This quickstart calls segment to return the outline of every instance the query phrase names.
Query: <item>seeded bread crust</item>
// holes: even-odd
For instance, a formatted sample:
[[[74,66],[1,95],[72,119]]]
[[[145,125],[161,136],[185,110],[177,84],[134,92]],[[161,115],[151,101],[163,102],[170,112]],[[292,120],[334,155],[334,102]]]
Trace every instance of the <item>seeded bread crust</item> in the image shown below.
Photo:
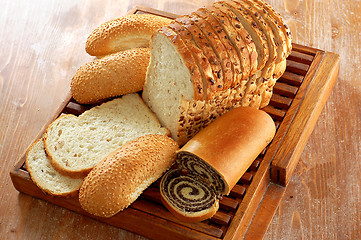
[[[232,87],[236,85],[240,82],[242,81],[243,73],[243,64],[241,63],[241,59],[234,45],[230,40],[226,33],[221,26],[220,26],[218,21],[212,16],[208,14],[204,8],[201,8],[191,14],[199,18],[204,20],[209,26],[209,30],[210,32],[212,30],[211,34],[215,40],[219,39],[225,47],[226,50],[232,64],[232,65],[234,76],[231,86]]]
[[[225,46],[222,42],[209,24],[203,19],[194,15],[189,15],[191,16],[187,16],[199,29],[203,34],[203,35],[209,42],[209,44],[212,48],[220,62],[222,69],[223,73],[219,73],[223,75],[223,88],[221,89],[226,89],[230,87],[231,86],[233,81],[234,75],[233,65],[231,61]]]
[[[263,44],[268,44],[268,51],[269,57],[262,69],[253,79],[253,81],[256,81],[256,85],[257,87],[253,93],[251,93],[252,100],[251,101],[250,106],[257,108],[261,107],[262,97],[262,93],[267,87],[267,83],[273,76],[275,65],[275,61],[277,57],[277,47],[274,41],[274,36],[272,31],[270,27],[263,21],[262,17],[256,10],[246,3],[241,1],[237,2],[237,3],[230,1],[225,4],[241,13],[248,18],[248,21],[251,21],[251,26],[259,31],[262,31],[262,36]]]
[[[256,3],[261,7],[263,7],[264,13],[269,15],[270,17],[271,18],[275,20],[275,24],[276,23],[278,28],[281,29],[285,37],[285,43],[288,50],[287,52],[287,56],[289,55],[292,49],[292,37],[291,32],[289,28],[285,23],[285,22],[280,14],[268,3],[262,0],[254,0],[255,4]]]
[[[251,104],[251,106],[258,108],[260,101],[260,96],[255,93],[261,83],[258,83],[257,80],[261,74],[261,69],[264,67],[265,63],[269,56],[269,51],[267,43],[262,37],[265,37],[261,31],[257,27],[254,22],[250,20],[248,15],[242,15],[238,14],[237,9],[234,9],[227,5],[222,2],[216,2],[213,6],[218,10],[224,15],[219,15],[229,19],[228,20],[237,30],[237,26],[243,26],[246,31],[248,32],[251,37],[253,45],[255,46],[255,50],[252,47],[252,49],[257,57],[257,66],[252,72],[253,74],[249,77],[245,83],[246,85],[246,97],[242,99],[243,105]]]
[[[245,89],[245,96],[242,100],[242,105],[248,105],[252,98],[257,87],[256,84],[256,80],[257,76],[255,75],[255,71],[257,68],[257,59],[258,57],[256,47],[252,38],[248,31],[244,28],[240,21],[238,21],[236,17],[232,18],[233,14],[228,12],[223,12],[217,8],[213,7],[211,13],[219,19],[219,22],[224,23],[225,28],[230,36],[236,36],[235,41],[239,39],[243,40],[246,45],[245,46],[239,45],[238,49],[241,53],[242,47],[244,50],[248,49],[250,64],[249,74],[252,74],[241,81],[239,85],[243,89]]]
[[[283,30],[282,31],[283,22],[279,22],[275,20],[273,15],[274,11],[265,10],[268,9],[265,4],[259,4],[259,1],[243,0],[242,0],[257,9],[260,14],[261,14],[263,18],[268,24],[270,26],[275,37],[274,41],[278,47],[277,50],[277,55],[276,64],[280,62],[289,55],[291,50],[288,45],[288,42],[290,38],[287,39],[287,38]],[[237,4],[239,4],[239,2],[237,1],[231,1]],[[292,48],[292,44],[290,47]]]
[[[212,69],[214,78],[214,81],[208,82],[208,87],[211,91],[216,92],[223,89],[223,71],[221,61],[212,48],[209,41],[195,24],[195,23],[185,16],[176,19],[175,21],[183,26],[189,32],[192,36],[194,42],[198,48],[202,49],[204,56],[208,59]]]
[[[261,103],[260,108],[262,108],[268,105],[273,93],[273,88],[277,80],[282,76],[286,69],[286,59],[284,59],[284,60],[277,64],[278,65],[277,67],[278,71],[274,73],[273,77],[271,78],[270,79],[267,84],[267,89],[261,93],[262,99]]]
[[[240,61],[243,67],[243,73],[242,80],[248,78],[253,72],[257,65],[257,53],[255,49],[255,46],[251,37],[248,32],[244,29],[242,25],[240,24],[233,26],[232,22],[229,21],[228,17],[216,8],[213,7],[208,10],[218,22],[222,27],[223,31],[225,31],[228,37],[233,44],[240,57]]]
[[[160,28],[157,34],[164,34],[169,40],[173,42],[177,49],[184,62],[189,70],[191,74],[194,87],[194,99],[199,100],[204,98],[203,77],[203,71],[201,71],[195,59],[189,49],[185,44],[181,37],[171,29],[166,27],[161,27],[163,28]]]
[[[176,22],[174,22],[166,26],[177,33],[182,39],[185,44],[189,49],[197,63],[201,73],[203,73],[203,83],[204,95],[204,99],[212,99],[216,86],[214,85],[215,77],[212,70],[211,65],[208,58],[204,54],[202,50],[197,46],[193,37],[182,25]]]
[[[256,48],[257,56],[257,66],[256,71],[262,70],[266,63],[269,58],[269,48],[265,34],[261,31],[258,25],[252,18],[248,13],[245,13],[234,7],[228,4],[225,1],[215,2],[214,6],[226,14],[233,23],[240,22],[246,30],[251,36]]]
[[[132,48],[142,48],[149,47],[149,42],[151,37],[157,29],[172,22],[173,20],[151,14],[131,14],[133,15],[128,15],[112,20],[102,24],[93,31],[88,37],[85,48],[87,53],[93,56],[102,56]]]

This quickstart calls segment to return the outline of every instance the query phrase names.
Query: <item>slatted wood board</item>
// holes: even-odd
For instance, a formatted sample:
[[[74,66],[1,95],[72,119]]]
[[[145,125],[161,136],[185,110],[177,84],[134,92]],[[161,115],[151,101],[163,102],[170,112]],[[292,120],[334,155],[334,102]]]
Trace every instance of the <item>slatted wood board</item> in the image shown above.
[[[153,184],[127,209],[111,218],[101,218],[93,216],[82,210],[76,198],[68,198],[52,197],[42,192],[31,180],[24,163],[24,154],[10,173],[15,188],[19,191],[50,202],[76,212],[152,239],[234,239],[239,238],[254,239],[263,237],[282,197],[288,182],[311,133],[319,115],[333,87],[338,75],[339,63],[339,57],[335,54],[293,43],[293,50],[287,61],[287,70],[275,85],[273,95],[269,105],[263,109],[271,115],[277,125],[277,131],[274,139],[266,149],[260,154],[230,193],[220,201],[220,209],[211,219],[196,223],[184,223],[178,220],[160,203],[159,181]],[[49,120],[48,125],[61,114],[80,114],[93,106],[77,104],[69,95],[68,100],[63,103],[53,118]],[[129,13],[149,13],[173,18],[177,15],[138,6]],[[46,126],[39,132],[38,139],[42,135]]]

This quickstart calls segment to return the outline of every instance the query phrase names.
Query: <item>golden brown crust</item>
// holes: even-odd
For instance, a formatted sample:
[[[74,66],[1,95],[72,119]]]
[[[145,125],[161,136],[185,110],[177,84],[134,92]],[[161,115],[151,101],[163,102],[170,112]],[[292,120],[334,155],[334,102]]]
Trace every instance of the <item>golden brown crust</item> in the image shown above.
[[[217,119],[207,127],[202,130],[182,147],[180,151],[192,153],[205,161],[213,167],[216,172],[218,172],[225,181],[226,187],[223,194],[228,194],[230,191],[260,152],[270,143],[275,133],[275,125],[271,117],[263,111],[249,107],[240,107],[231,110]]]
[[[79,201],[82,208],[91,214],[102,217],[110,217],[129,206],[139,196],[141,192],[164,173],[174,163],[178,146],[171,138],[161,135],[146,135],[128,143],[115,151],[107,157],[102,160],[89,174],[85,179],[79,191]]]
[[[238,54],[242,68],[243,72],[241,80],[243,80],[247,78],[251,75],[253,70],[257,67],[257,54],[255,46],[249,33],[245,30],[241,24],[233,25],[229,18],[230,17],[214,7],[210,7],[212,8],[207,9],[208,14],[210,14],[218,21],[219,25],[222,30],[216,30],[219,31],[224,31],[231,42],[234,46]]]
[[[225,45],[224,44],[218,36],[217,34],[208,22],[201,18],[195,15],[188,15],[189,19],[194,22],[194,23],[203,33],[205,37],[209,42],[215,53],[218,57],[220,60],[221,65],[222,69],[223,81],[223,89],[227,89],[233,84],[234,76],[234,71],[233,64],[230,59],[230,57]]]
[[[172,20],[170,19],[150,14],[131,14],[133,15],[128,15],[103,23],[90,34],[87,40],[85,49],[87,53],[93,56],[101,56],[133,48],[143,48],[148,47],[151,36],[155,33],[157,29],[170,23]]]
[[[143,89],[146,73],[149,62],[149,48],[136,48],[112,54],[88,63],[78,69],[71,82],[71,92],[74,99],[79,103],[86,104],[95,103],[109,98],[140,91]]]

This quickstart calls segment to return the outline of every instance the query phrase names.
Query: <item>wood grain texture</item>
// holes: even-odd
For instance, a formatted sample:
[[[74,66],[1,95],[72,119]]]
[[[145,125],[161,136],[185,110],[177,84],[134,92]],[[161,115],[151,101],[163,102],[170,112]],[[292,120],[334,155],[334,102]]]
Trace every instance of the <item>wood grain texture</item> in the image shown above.
[[[1,2],[0,29],[0,98],[0,239],[145,239],[137,235],[99,222],[45,202],[17,192],[12,185],[9,173],[15,163],[67,96],[70,81],[77,68],[93,59],[84,52],[85,39],[93,29],[103,22],[125,14],[134,4],[138,4],[180,14],[186,13],[213,2],[209,0],[167,0],[149,1],[141,0],[103,1],[97,0],[35,1],[15,0]],[[361,239],[361,164],[358,160],[361,152],[361,71],[359,67],[361,62],[360,17],[361,7],[359,1],[293,0],[268,0],[284,17],[292,31],[294,42],[340,54],[341,63],[339,77],[314,129],[291,178],[275,216],[264,239]]]

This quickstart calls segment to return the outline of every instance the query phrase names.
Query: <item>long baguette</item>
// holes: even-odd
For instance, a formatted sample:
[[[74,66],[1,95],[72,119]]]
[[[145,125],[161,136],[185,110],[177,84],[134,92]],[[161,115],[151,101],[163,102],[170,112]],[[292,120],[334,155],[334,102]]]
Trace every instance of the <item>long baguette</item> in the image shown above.
[[[87,40],[85,49],[87,53],[93,56],[101,56],[133,48],[145,48],[149,46],[149,42],[151,37],[157,29],[170,23],[172,20],[164,17],[148,14],[134,14],[125,16],[103,23],[90,34]]]
[[[109,98],[136,92],[141,91],[143,87],[150,56],[149,55],[149,48],[136,48],[112,54],[88,63],[78,69],[71,82],[71,92],[74,99],[79,103],[86,104],[95,103]]]
[[[94,168],[85,179],[79,191],[79,201],[82,208],[93,215],[104,217],[110,217],[123,210],[136,200],[141,193],[151,184],[159,178],[168,169],[173,165],[175,159],[178,146],[171,138],[161,135],[145,135],[121,147],[107,157]]]

